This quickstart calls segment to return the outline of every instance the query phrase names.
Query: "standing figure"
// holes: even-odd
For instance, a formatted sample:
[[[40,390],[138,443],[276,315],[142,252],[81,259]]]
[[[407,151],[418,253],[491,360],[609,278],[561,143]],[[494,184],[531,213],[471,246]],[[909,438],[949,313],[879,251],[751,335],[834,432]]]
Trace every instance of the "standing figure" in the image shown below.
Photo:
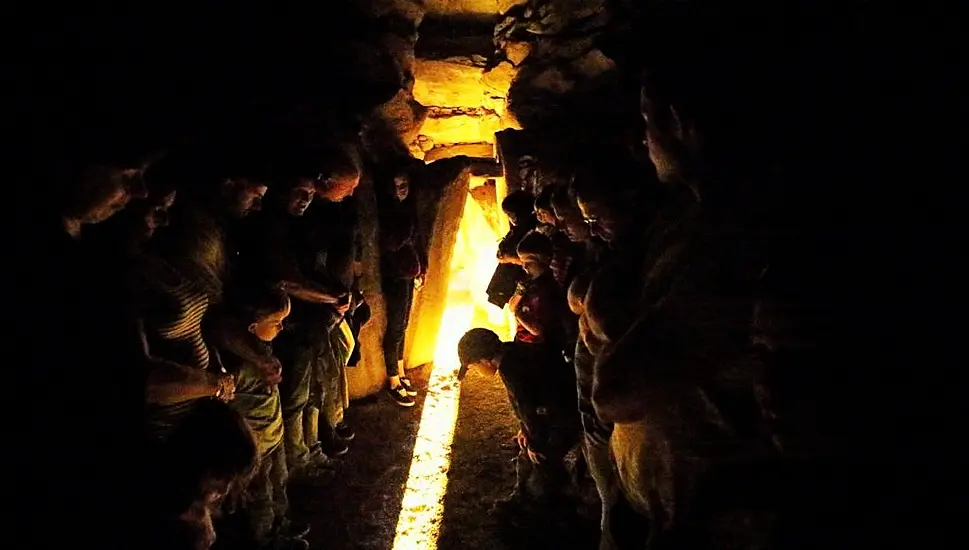
[[[402,407],[412,407],[415,403],[413,398],[417,393],[411,382],[404,374],[403,345],[411,309],[414,289],[423,286],[427,262],[419,242],[414,204],[410,197],[410,176],[404,173],[394,176],[391,198],[382,214],[380,233],[382,287],[386,303],[387,325],[383,340],[384,354],[388,382],[387,393],[396,404]]]

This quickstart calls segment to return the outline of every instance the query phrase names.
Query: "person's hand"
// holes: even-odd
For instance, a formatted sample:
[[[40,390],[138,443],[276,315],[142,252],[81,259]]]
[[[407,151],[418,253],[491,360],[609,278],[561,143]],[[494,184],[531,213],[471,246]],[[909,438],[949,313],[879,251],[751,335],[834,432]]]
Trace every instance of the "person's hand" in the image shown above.
[[[288,281],[279,281],[274,288],[285,293],[290,293],[292,289],[292,283]]]
[[[534,451],[530,448],[526,448],[526,452],[529,459],[533,464],[541,464],[545,460],[545,456],[542,454]]]
[[[425,283],[425,275],[426,274],[422,273],[416,277],[414,281],[415,287],[418,290],[422,289]]]
[[[517,434],[512,438],[516,443],[520,449],[527,449],[527,441],[525,436],[522,430],[519,430]]]
[[[509,308],[512,313],[516,313],[520,304],[522,297],[521,293],[516,292],[511,298],[508,303]]]
[[[340,315],[344,315],[349,311],[351,303],[350,295],[348,293],[344,293],[338,297],[338,301],[334,305],[335,309]]]
[[[272,386],[278,385],[282,380],[282,366],[279,360],[274,357],[268,357],[260,366],[260,373],[263,381]]]
[[[265,383],[269,385],[274,387],[281,383],[282,380],[281,369],[267,374],[264,378]]]
[[[230,374],[224,373],[219,375],[218,384],[218,389],[216,390],[215,397],[225,402],[228,402],[234,399],[235,388],[234,379]]]
[[[349,305],[351,300],[348,292],[337,292],[330,294],[323,294],[323,303],[331,305],[335,308],[339,308],[345,304]]]

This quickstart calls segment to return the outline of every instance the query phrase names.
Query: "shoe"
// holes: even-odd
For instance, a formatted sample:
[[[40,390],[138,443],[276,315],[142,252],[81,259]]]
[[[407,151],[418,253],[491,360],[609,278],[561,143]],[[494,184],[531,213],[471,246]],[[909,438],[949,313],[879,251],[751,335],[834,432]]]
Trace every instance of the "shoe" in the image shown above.
[[[304,538],[310,531],[310,526],[307,524],[291,521],[287,519],[284,519],[278,532],[281,537],[286,538]]]
[[[290,466],[290,475],[292,479],[316,482],[326,482],[335,477],[336,465],[315,446],[305,463]]]
[[[406,408],[413,407],[415,403],[411,396],[409,396],[403,386],[399,386],[395,388],[389,388],[385,391],[397,405]]]
[[[300,467],[292,472],[291,477],[295,482],[299,482],[315,484],[325,484],[335,478],[336,470],[331,466],[311,462]]]
[[[404,376],[400,378],[401,387],[403,387],[407,395],[413,397],[418,395],[417,390],[413,386],[410,380]]]
[[[317,442],[311,449],[311,451],[308,462],[318,467],[331,469],[335,469],[336,465],[333,457],[323,452],[321,442]]]
[[[336,426],[335,430],[337,437],[345,441],[352,441],[355,437],[355,433],[351,427],[344,422],[341,422]]]
[[[334,433],[320,441],[320,449],[328,458],[337,458],[346,455],[349,450],[349,448],[345,441],[337,436]]]

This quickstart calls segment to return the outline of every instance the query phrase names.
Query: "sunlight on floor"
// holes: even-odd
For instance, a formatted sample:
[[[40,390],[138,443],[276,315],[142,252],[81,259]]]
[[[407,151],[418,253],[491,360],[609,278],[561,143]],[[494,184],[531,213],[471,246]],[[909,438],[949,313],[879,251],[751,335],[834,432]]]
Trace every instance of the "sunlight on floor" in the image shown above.
[[[447,301],[434,354],[434,366],[429,378],[427,392],[392,550],[430,550],[436,548],[442,522],[453,438],[457,419],[460,389],[456,376],[459,365],[456,348],[458,340],[470,327],[479,326],[490,328],[506,339],[513,330],[513,319],[506,310],[500,310],[487,302],[485,290],[497,264],[494,251],[500,237],[488,223],[480,205],[469,195],[465,205],[451,262]]]

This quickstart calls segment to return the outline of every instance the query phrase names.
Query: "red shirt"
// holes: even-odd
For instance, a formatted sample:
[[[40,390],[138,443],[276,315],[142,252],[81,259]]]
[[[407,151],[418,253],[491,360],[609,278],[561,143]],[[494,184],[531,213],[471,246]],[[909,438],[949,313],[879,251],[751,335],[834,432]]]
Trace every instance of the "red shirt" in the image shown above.
[[[525,319],[531,324],[536,324],[541,328],[542,336],[533,335],[518,322],[516,330],[515,341],[529,343],[544,343],[554,339],[560,334],[561,322],[560,315],[566,299],[561,294],[560,288],[549,272],[532,281],[526,282],[526,288],[516,311],[516,321],[521,318]]]

